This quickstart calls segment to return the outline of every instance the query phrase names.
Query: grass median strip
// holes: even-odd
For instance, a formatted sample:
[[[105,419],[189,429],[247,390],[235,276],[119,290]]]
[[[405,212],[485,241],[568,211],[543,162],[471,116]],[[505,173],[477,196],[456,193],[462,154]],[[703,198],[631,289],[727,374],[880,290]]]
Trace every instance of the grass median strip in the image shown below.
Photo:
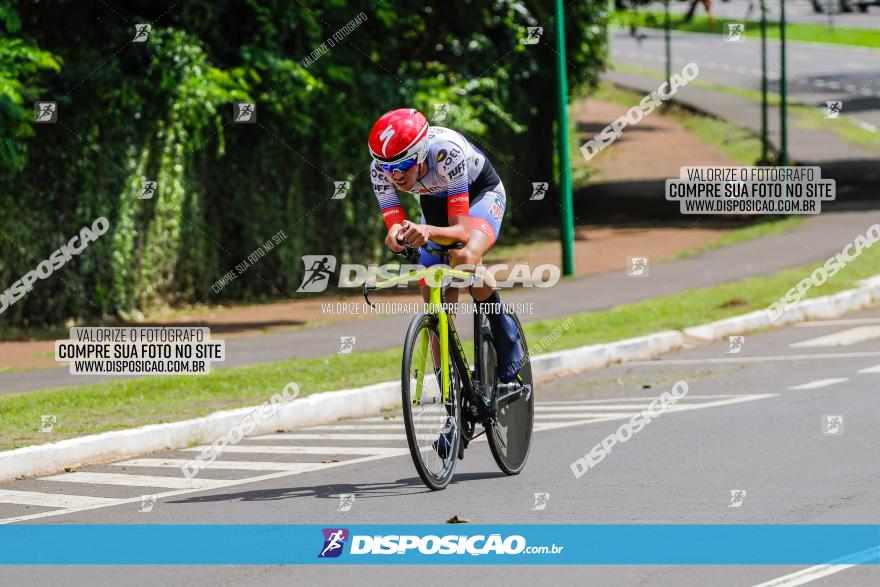
[[[298,382],[302,395],[361,386],[399,378],[401,351],[395,348],[383,351],[291,360],[261,365],[216,370],[207,376],[162,376],[0,396],[0,447],[7,449],[96,433],[203,416],[214,411],[259,404],[278,392],[290,381]],[[563,333],[551,343],[542,346],[541,353],[643,335],[662,330],[692,326],[767,307],[821,263],[794,269],[619,306],[610,309],[529,323],[525,326],[530,345],[535,349],[543,337],[556,331]],[[868,249],[824,285],[808,290],[809,298],[857,287],[857,281],[875,274],[880,263],[880,246]],[[39,432],[42,415],[55,415],[57,424],[51,433]],[[570,327],[562,326],[570,319]]]

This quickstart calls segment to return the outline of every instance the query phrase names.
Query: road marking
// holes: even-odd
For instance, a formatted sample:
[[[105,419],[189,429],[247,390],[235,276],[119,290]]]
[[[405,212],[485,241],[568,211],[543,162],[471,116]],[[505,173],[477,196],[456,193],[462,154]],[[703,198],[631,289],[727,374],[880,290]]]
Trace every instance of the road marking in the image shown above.
[[[749,394],[731,398],[722,399],[717,401],[698,404],[690,404],[686,406],[673,406],[667,410],[671,412],[677,412],[704,409],[715,407],[778,397],[779,394]],[[627,420],[633,417],[637,413],[633,412],[628,414],[618,415],[604,415],[599,417],[569,422],[565,422],[541,424],[541,430],[551,430],[594,423],[617,420]],[[683,409],[673,409],[679,407]]]
[[[825,564],[816,565],[754,586],[755,587],[796,587],[847,569],[868,561],[876,560],[880,553],[879,547],[874,547],[849,555]]]
[[[95,483],[136,486],[135,481],[146,479],[154,480],[143,486],[154,486],[159,483],[198,481],[212,485],[211,489],[227,488],[288,477],[305,472],[320,471],[335,467],[360,464],[409,454],[409,448],[365,447],[306,447],[251,445],[236,445],[223,448],[223,452],[233,453],[320,454],[353,454],[370,453],[366,456],[327,463],[288,463],[215,461],[207,467],[254,469],[265,466],[284,467],[285,470],[233,480],[193,480],[171,477],[152,477],[136,475],[79,472],[55,476],[55,480],[83,482],[87,479]],[[52,502],[66,508],[0,519],[0,524],[5,524],[70,514],[115,505],[141,503],[141,497],[117,499],[45,494],[0,490],[0,503],[4,502],[3,495],[32,501],[65,500]],[[695,410],[775,397],[779,394],[755,394],[747,395],[689,395],[688,400],[702,398],[714,400],[701,403],[674,406],[675,411]],[[534,431],[540,431],[567,428],[587,424],[631,418],[637,411],[624,413],[600,414],[596,417],[569,421],[535,422]],[[143,458],[113,463],[120,466],[179,466],[188,462],[184,459]],[[603,403],[653,400],[657,397],[641,397],[637,398],[616,398],[597,400],[581,400],[575,403]],[[157,493],[153,496],[158,500],[202,490],[187,488]],[[200,452],[208,447],[196,447],[182,450],[189,452]],[[474,442],[486,440],[484,435]],[[108,483],[109,478],[119,482]],[[63,506],[70,502],[71,507]],[[371,418],[354,421],[360,422]]]
[[[73,507],[61,510],[22,515],[9,518],[0,519],[0,524],[7,524],[30,520],[69,514],[106,507],[103,503]],[[285,471],[234,480],[224,481],[222,487],[229,487],[261,482],[295,475],[298,473]],[[322,469],[327,469],[335,467],[361,463],[388,458],[395,455],[372,455],[366,457],[331,463],[327,463]],[[163,498],[192,493],[191,489],[182,489],[153,494],[157,500]],[[142,502],[142,496],[132,498],[120,499],[117,505]]]
[[[788,390],[809,390],[822,388],[848,381],[848,378],[829,378],[827,379],[821,379],[798,385],[789,387]]]
[[[237,470],[253,470],[305,472],[322,468],[325,463],[294,463],[259,461],[229,461],[215,460],[207,464],[205,468]],[[193,461],[184,459],[164,459],[144,458],[142,459],[133,459],[109,464],[110,466],[127,467],[162,467],[179,468]]]
[[[880,326],[862,326],[798,342],[788,345],[792,348],[811,348],[822,347],[849,346],[880,337]]]
[[[357,424],[328,425],[316,426],[300,429],[305,431],[318,430],[403,430],[403,421],[395,424],[365,424],[361,425]]]
[[[120,499],[76,495],[56,494],[10,490],[0,490],[0,503],[58,508],[79,508],[104,507],[118,504],[124,501]]]
[[[862,324],[880,324],[880,318],[859,318],[857,319],[849,319],[827,320],[800,322],[793,325],[798,328],[811,327],[840,326]]]
[[[406,437],[402,434],[403,430],[401,426],[401,434],[384,434],[380,433],[370,434],[356,434],[342,433],[338,434],[306,433],[281,433],[250,437],[251,440],[353,440],[370,440],[377,441],[400,440],[405,440]]]
[[[880,365],[876,365],[876,366],[865,368],[858,371],[859,374],[871,374],[880,373]]]
[[[604,418],[630,417],[639,411],[638,410],[631,412],[617,412],[607,413],[585,412],[580,411],[578,412],[563,414],[544,414],[536,413],[534,417],[537,420],[558,420],[579,419]]]
[[[235,445],[222,448],[222,453],[255,453],[278,454],[310,454],[333,455],[389,455],[402,454],[406,449],[382,447],[356,447],[310,446],[248,445]],[[188,452],[200,452],[209,448],[208,446],[181,449]]]
[[[202,490],[223,487],[228,480],[215,480],[179,477],[167,477],[110,473],[73,472],[41,478],[42,480],[78,483],[142,487],[154,487],[174,489]]]
[[[869,132],[875,133],[878,131],[878,127],[870,123],[860,120],[854,119],[860,127]]]
[[[660,366],[702,364],[745,363],[758,363],[772,361],[805,360],[830,359],[841,359],[875,357],[880,356],[880,352],[874,351],[867,351],[863,352],[839,353],[824,353],[804,355],[790,355],[755,357],[739,357],[684,359],[665,359],[642,361],[634,361],[626,363],[627,367],[640,366]]]

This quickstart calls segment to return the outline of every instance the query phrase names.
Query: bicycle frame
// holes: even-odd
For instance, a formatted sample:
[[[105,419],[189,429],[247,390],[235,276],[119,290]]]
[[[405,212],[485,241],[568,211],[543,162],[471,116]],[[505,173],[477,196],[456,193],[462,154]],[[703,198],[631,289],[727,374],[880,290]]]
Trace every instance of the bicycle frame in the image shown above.
[[[448,365],[450,354],[449,335],[451,331],[455,344],[455,353],[453,357],[463,369],[464,378],[463,382],[469,392],[474,393],[475,383],[468,361],[454,325],[450,320],[444,305],[442,292],[447,278],[463,279],[466,285],[472,285],[478,278],[472,273],[449,268],[438,267],[411,271],[407,274],[394,277],[377,283],[372,286],[364,283],[363,290],[366,301],[372,305],[368,297],[371,290],[385,289],[414,280],[425,278],[430,292],[429,307],[438,318],[440,365]],[[422,332],[419,344],[420,351],[417,365],[420,379],[416,382],[416,401],[420,399],[423,386],[427,350],[429,339],[427,332]],[[441,395],[443,403],[449,402],[449,374],[442,368],[441,385]],[[475,332],[475,336],[479,338],[479,333]],[[439,284],[433,287],[432,282]]]

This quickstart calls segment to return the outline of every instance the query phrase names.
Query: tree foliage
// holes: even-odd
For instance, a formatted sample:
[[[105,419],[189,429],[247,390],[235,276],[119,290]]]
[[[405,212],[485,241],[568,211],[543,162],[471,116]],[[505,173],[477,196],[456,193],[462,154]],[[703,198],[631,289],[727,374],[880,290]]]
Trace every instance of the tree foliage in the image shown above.
[[[555,76],[552,2],[463,0],[439,3],[415,1],[266,0],[108,3],[65,0],[12,0],[0,6],[0,165],[0,293],[100,215],[110,219],[111,230],[0,315],[0,323],[27,325],[134,312],[154,305],[293,297],[302,277],[301,254],[335,254],[340,262],[370,262],[380,256],[381,224],[369,183],[366,135],[376,118],[386,110],[412,104],[431,118],[437,103],[450,104],[445,125],[462,131],[490,156],[504,181],[511,199],[504,230],[515,230],[541,214],[558,215],[556,206],[527,207],[531,182],[552,179]],[[601,2],[572,2],[566,8],[570,84],[593,83],[605,57],[605,15]],[[219,292],[211,286],[280,229],[287,239]],[[367,19],[312,63],[303,60],[361,12]],[[34,124],[33,101],[57,100],[60,114],[58,124]],[[257,124],[233,124],[232,101],[257,103]],[[335,181],[351,181],[351,190],[344,200],[331,199]],[[155,180],[159,186],[153,199],[137,199],[144,180]],[[523,43],[528,25],[544,27],[537,46]],[[132,42],[139,23],[152,25],[147,43]]]

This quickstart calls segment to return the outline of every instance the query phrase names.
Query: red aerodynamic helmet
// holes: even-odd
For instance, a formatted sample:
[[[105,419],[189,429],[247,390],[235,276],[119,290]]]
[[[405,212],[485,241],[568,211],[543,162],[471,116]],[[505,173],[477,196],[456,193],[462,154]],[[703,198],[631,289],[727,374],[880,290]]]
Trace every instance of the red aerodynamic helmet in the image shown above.
[[[427,155],[427,134],[429,125],[426,118],[418,110],[411,108],[403,108],[388,112],[381,116],[374,125],[369,135],[369,148],[372,155],[377,161],[387,164],[396,163],[417,156],[417,163],[422,163]]]

